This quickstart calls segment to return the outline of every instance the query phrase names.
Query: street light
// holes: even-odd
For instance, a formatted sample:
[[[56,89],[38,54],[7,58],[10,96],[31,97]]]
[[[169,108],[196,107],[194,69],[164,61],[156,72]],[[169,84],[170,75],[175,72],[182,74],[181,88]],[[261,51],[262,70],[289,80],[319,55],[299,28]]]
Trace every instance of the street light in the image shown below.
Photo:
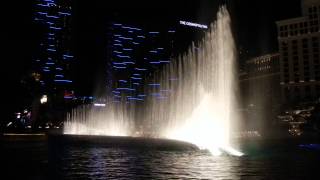
[[[43,95],[40,100],[40,103],[43,104],[47,103],[47,95]]]

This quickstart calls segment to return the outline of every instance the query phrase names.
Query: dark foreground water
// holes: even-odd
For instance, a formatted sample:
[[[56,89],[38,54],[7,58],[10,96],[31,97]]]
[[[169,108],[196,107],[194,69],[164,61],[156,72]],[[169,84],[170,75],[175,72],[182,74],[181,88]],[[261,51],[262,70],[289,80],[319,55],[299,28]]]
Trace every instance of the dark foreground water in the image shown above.
[[[80,179],[280,179],[320,179],[320,150],[315,146],[298,146],[302,143],[282,141],[272,142],[248,142],[242,148],[247,155],[240,157],[229,156],[227,155],[217,157],[211,156],[208,152],[198,151],[171,151],[139,149],[123,148],[90,147],[82,146],[48,146],[46,141],[14,141],[1,144],[1,170],[0,179]]]

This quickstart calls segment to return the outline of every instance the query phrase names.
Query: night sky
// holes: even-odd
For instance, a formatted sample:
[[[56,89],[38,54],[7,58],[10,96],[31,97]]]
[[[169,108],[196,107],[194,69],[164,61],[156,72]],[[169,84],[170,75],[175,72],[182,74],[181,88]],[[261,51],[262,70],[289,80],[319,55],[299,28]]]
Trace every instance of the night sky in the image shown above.
[[[227,2],[232,15],[234,35],[236,40],[238,49],[243,49],[248,52],[249,57],[277,51],[277,42],[275,21],[300,16],[300,0],[191,0],[186,0],[136,1],[122,0],[112,1],[104,0],[76,1],[74,0],[72,34],[74,42],[74,51],[76,62],[74,67],[75,75],[76,92],[85,95],[92,93],[102,74],[105,61],[106,39],[106,29],[109,21],[113,18],[125,19],[133,24],[145,24],[156,29],[158,27],[167,26],[181,19],[207,24],[212,21],[220,4]],[[19,0],[19,2],[14,1],[3,4],[1,10],[3,14],[1,16],[1,34],[4,50],[1,56],[1,73],[4,80],[2,87],[4,91],[3,98],[5,99],[4,103],[9,104],[6,108],[7,112],[11,112],[16,109],[25,95],[24,89],[21,86],[21,80],[30,70],[32,55],[40,40],[38,27],[32,22],[32,1]]]

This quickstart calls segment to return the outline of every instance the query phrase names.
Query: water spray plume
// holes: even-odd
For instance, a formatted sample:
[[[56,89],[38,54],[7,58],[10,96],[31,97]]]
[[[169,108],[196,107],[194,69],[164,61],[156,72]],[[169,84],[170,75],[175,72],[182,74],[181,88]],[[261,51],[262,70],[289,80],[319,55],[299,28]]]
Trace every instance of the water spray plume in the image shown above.
[[[148,117],[154,125],[156,127],[162,128],[161,136],[171,139],[186,141],[208,150],[214,155],[218,155],[224,152],[239,156],[243,154],[231,147],[229,134],[231,130],[231,121],[238,116],[234,111],[237,105],[236,94],[236,61],[235,46],[231,30],[229,13],[225,7],[221,7],[217,15],[217,19],[215,23],[211,24],[210,29],[205,35],[204,39],[199,43],[190,47],[187,53],[182,56],[172,63],[165,67],[158,80],[164,89],[169,89],[171,93],[161,93],[160,96],[168,97],[168,101],[158,102],[154,100],[149,102]],[[173,77],[177,78],[178,82],[168,80]]]
[[[163,71],[155,75],[153,82],[159,82],[157,88],[151,88],[148,94],[154,94],[147,101],[144,120],[136,127],[143,127],[138,134],[145,135],[156,135],[153,137],[159,137],[184,141],[192,143],[196,145],[200,148],[209,150],[213,155],[218,155],[226,153],[238,156],[244,155],[232,147],[230,141],[231,122],[238,116],[235,110],[237,105],[236,94],[236,59],[235,46],[231,30],[231,22],[229,13],[225,7],[221,7],[217,15],[217,20],[210,26],[210,30],[206,33],[202,41],[197,44],[193,44],[186,53],[163,68]],[[78,108],[69,116],[65,126],[65,134],[72,134],[103,135],[128,136],[135,136],[134,115],[124,107],[121,102],[120,105],[112,104],[107,107],[103,107],[103,110],[95,109]]]

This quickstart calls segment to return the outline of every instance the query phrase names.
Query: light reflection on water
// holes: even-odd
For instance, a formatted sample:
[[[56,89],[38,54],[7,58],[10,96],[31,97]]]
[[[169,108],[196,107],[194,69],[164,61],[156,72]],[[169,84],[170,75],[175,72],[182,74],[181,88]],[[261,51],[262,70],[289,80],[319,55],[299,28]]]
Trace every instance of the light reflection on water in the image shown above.
[[[209,152],[203,151],[164,151],[152,149],[109,148],[105,147],[86,147],[66,146],[50,153],[49,158],[49,177],[55,179],[154,179],[282,179],[311,179],[317,173],[320,160],[320,152],[302,149],[298,145],[290,146],[273,145],[268,147],[264,146],[258,146],[245,151],[247,155],[239,157],[227,155],[217,156],[212,156]]]
[[[300,142],[294,142],[290,143],[287,141],[266,142],[266,143],[253,141],[240,148],[247,155],[239,157],[226,155],[218,156],[211,156],[209,152],[199,151],[163,151],[154,149],[150,149],[99,147],[88,147],[87,145],[79,146],[62,146],[58,144],[51,145],[47,148],[46,143],[28,142],[29,143],[14,142],[0,145],[0,160],[1,170],[0,179],[52,179],[56,180],[61,179],[246,179],[277,179],[281,180],[320,179],[315,177],[319,176],[320,156],[320,150],[301,147]]]
[[[196,178],[207,179],[237,179],[237,170],[234,168],[238,168],[239,157],[225,156],[213,157],[209,152],[197,151],[167,151],[147,150],[108,148],[77,148],[71,147],[66,150],[60,159],[58,170],[61,178],[69,178],[74,177],[96,179],[108,179],[112,178],[121,179],[181,179],[192,179]]]

